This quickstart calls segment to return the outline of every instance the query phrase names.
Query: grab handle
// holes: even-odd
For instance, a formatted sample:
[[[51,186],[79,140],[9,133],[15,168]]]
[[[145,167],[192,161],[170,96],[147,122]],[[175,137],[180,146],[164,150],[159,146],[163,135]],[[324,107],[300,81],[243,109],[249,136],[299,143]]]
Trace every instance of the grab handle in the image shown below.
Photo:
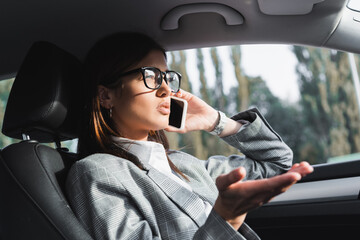
[[[164,30],[173,30],[178,29],[179,25],[178,24],[180,18],[187,14],[200,13],[210,12],[219,14],[223,16],[225,20],[227,25],[240,25],[244,22],[244,18],[239,12],[232,8],[226,5],[213,3],[199,3],[195,4],[189,4],[178,6],[169,11],[161,21],[161,28]]]

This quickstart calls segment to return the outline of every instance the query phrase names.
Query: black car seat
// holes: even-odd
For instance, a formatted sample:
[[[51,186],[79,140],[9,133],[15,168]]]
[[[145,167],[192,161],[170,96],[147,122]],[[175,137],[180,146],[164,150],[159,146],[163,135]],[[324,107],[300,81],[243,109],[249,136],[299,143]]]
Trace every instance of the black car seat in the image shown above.
[[[80,80],[79,82],[80,63],[75,57],[50,43],[44,42],[36,42],[31,47],[23,62],[14,82],[8,101],[5,113],[2,132],[9,137],[23,140],[5,147],[0,154],[0,213],[1,239],[69,239],[74,240],[91,238],[81,225],[70,208],[64,192],[65,179],[69,168],[76,159],[76,154],[68,152],[59,145],[61,141],[77,138],[77,123],[79,108]],[[51,147],[45,143],[56,143],[56,147]]]

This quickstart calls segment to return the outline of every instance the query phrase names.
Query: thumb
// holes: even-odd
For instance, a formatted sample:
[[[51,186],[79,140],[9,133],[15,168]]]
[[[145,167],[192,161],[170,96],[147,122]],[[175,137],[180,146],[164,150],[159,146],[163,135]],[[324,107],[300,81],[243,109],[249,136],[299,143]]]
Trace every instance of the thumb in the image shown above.
[[[230,173],[221,175],[216,179],[216,185],[219,191],[223,191],[227,189],[230,185],[242,180],[246,176],[246,172],[244,168],[242,167],[241,167],[231,171]]]
[[[168,125],[168,128],[167,126],[164,130],[168,132],[185,133],[185,130],[183,129],[179,129],[175,127]]]

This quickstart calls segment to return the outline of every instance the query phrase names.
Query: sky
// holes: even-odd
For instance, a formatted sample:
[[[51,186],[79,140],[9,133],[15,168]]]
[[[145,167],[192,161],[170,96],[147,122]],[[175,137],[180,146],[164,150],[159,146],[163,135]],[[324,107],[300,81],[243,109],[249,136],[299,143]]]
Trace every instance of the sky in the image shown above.
[[[295,56],[288,45],[241,45],[241,52],[242,56],[241,61],[241,66],[246,75],[254,77],[259,76],[263,78],[274,95],[286,101],[295,102],[299,99],[299,93],[295,68],[297,61]],[[233,66],[229,57],[230,55],[228,47],[218,47],[219,53],[223,66],[223,78],[225,79],[224,90],[226,94],[231,87],[237,85],[234,73]],[[196,64],[196,50],[192,49],[185,52],[188,54],[187,63],[188,74],[192,82],[193,87],[196,92],[199,88],[199,76]],[[212,66],[209,49],[205,48],[203,51],[205,68],[207,70],[205,74],[210,83],[211,87],[214,84],[215,76],[214,68]]]

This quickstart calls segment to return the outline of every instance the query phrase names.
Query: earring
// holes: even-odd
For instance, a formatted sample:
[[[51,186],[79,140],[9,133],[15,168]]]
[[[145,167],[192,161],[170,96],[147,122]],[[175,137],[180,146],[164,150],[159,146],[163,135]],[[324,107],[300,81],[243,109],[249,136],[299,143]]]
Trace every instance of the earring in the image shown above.
[[[109,110],[109,117],[112,118],[112,106]]]

